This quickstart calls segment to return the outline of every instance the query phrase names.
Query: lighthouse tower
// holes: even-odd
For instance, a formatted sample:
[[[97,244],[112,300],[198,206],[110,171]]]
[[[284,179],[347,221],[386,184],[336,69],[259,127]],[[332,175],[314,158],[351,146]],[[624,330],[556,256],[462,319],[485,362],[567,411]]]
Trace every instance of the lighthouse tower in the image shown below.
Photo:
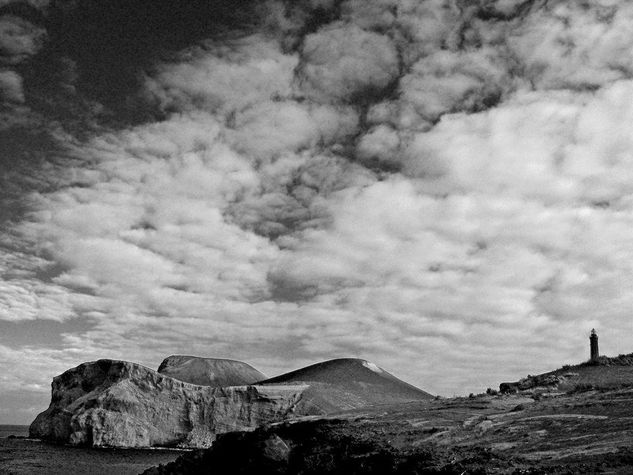
[[[595,361],[597,360],[599,356],[598,337],[596,332],[593,328],[590,335],[590,361]]]

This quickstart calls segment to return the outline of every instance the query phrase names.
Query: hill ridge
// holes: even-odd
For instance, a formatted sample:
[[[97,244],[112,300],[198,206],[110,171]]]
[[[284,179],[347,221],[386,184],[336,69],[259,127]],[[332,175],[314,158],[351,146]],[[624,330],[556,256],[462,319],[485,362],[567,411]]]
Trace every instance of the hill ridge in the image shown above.
[[[247,363],[236,360],[221,358],[209,358],[186,355],[171,355],[163,360],[157,371],[162,374],[187,382],[204,386],[220,387],[251,385],[265,377],[265,375]]]
[[[501,383],[499,387],[501,393],[508,393],[528,391],[532,392],[557,390],[566,391],[594,389],[602,389],[633,386],[633,353],[628,354],[621,354],[616,357],[601,356],[594,360],[589,360],[573,365],[566,364],[557,369],[536,375],[529,375],[517,381]]]
[[[302,410],[309,412],[327,412],[345,410],[350,410],[371,405],[385,405],[432,399],[432,395],[400,379],[368,360],[357,358],[338,358],[317,363],[264,380],[258,382],[257,385],[282,385],[304,383],[309,385],[309,389],[304,392],[302,403]]]

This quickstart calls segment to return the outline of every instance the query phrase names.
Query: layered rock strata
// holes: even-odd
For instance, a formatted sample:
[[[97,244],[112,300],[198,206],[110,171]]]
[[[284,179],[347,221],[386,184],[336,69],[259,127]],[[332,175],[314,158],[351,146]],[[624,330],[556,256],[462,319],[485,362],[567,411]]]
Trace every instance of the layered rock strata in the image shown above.
[[[292,415],[307,386],[299,384],[294,385],[240,386],[217,388],[186,383],[164,375],[138,364],[122,361],[101,360],[82,364],[54,378],[52,385],[52,399],[49,408],[38,416],[30,427],[30,436],[54,442],[97,447],[141,447],[160,446],[209,447],[217,434],[233,431],[251,430],[260,425],[284,419]]]
[[[137,364],[122,361],[104,360],[82,364],[53,379],[51,404],[48,409],[39,415],[30,427],[30,436],[54,442],[97,447],[149,447],[153,446],[208,447],[221,433],[252,430],[257,427],[299,416],[332,414],[379,405],[390,405],[431,399],[431,395],[402,381],[368,361],[348,358],[326,361],[257,383],[216,387],[220,385],[257,379],[262,374],[248,365],[236,361],[173,355],[164,361],[158,372]],[[204,384],[191,384],[196,381]]]

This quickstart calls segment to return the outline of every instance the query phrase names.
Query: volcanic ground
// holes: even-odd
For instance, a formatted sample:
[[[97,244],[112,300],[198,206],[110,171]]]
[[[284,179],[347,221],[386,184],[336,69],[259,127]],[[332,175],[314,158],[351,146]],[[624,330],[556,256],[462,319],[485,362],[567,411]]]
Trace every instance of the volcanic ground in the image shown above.
[[[311,474],[485,474],[597,473],[628,474],[633,471],[633,355],[623,355],[617,358],[602,358],[597,362],[565,367],[542,375],[528,377],[504,387],[505,393],[490,390],[486,393],[450,399],[436,398],[407,403],[378,405],[368,409],[345,411],[325,417],[307,417],[263,427],[253,432],[221,435],[211,449],[191,453],[168,465],[147,470],[148,474],[196,473],[231,474],[244,473]]]

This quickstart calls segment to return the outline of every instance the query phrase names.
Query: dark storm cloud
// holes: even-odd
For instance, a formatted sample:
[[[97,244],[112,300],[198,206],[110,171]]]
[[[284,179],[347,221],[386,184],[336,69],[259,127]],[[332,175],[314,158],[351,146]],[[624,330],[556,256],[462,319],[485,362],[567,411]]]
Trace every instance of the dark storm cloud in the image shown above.
[[[24,208],[22,197],[32,190],[44,191],[72,182],[72,177],[63,171],[76,165],[82,158],[67,151],[69,143],[80,141],[99,131],[162,118],[164,114],[158,103],[145,92],[144,83],[148,71],[177,51],[203,38],[222,38],[228,35],[253,29],[255,1],[107,1],[9,1],[0,2],[0,198],[3,204],[0,210],[0,219],[19,219]]]
[[[158,111],[139,94],[146,70],[173,53],[203,38],[222,37],[233,31],[241,31],[252,28],[254,1],[154,1],[140,0],[131,2],[119,0],[105,2],[87,1],[53,1],[44,9],[38,27],[48,40],[38,48],[39,53],[24,68],[24,85],[31,108],[74,128],[90,125],[124,125],[157,117]],[[19,38],[14,33],[15,43],[20,39],[21,49],[32,48],[36,38],[27,32]]]

